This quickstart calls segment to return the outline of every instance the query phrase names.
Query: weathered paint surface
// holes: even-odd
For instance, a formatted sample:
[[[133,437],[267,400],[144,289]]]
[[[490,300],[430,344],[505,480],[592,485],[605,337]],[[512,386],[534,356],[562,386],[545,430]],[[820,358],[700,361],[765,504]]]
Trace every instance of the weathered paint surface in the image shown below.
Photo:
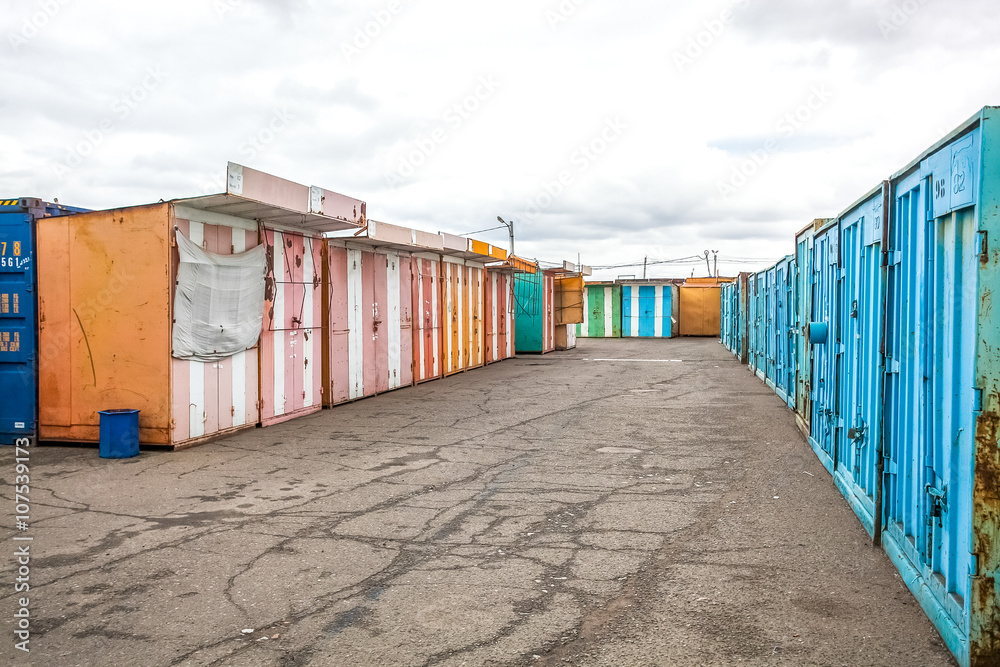
[[[810,399],[812,368],[812,358],[807,333],[812,312],[813,292],[813,273],[814,239],[816,231],[824,224],[819,220],[799,232],[796,238],[796,269],[795,273],[796,295],[795,302],[796,320],[794,332],[797,369],[796,376],[796,412],[800,429],[808,436],[812,409]]]
[[[577,335],[581,337],[622,337],[622,290],[621,285],[594,283],[586,285],[584,306],[585,314],[584,322],[577,329]]]
[[[327,273],[329,284],[324,286],[329,332],[326,343],[325,401],[328,406],[395,389],[412,383],[413,350],[411,262],[409,255],[391,251],[360,249],[331,241],[326,254],[328,265]]]
[[[263,233],[268,249],[268,272],[265,283],[265,305],[260,357],[261,397],[261,423],[268,425],[322,409],[322,392],[321,343],[323,336],[321,284],[323,239],[296,233],[265,228]]]
[[[515,310],[516,334],[514,343],[516,352],[533,353],[547,353],[555,350],[554,302],[555,298],[555,274],[548,271],[539,271],[535,273],[515,273]]]
[[[168,204],[76,215],[72,218],[47,218],[38,221],[38,249],[40,378],[39,435],[43,439],[97,442],[98,438],[98,410],[121,407],[140,409],[140,441],[148,443],[169,444],[171,435],[170,370],[170,326],[171,272]],[[103,316],[103,310],[113,302],[119,311],[128,313],[129,327],[120,327],[117,320]]]
[[[888,465],[884,492],[886,517],[886,549],[914,572],[920,582],[916,594],[955,653],[968,653],[971,552],[975,413],[981,401],[974,385],[977,342],[977,276],[980,256],[977,240],[978,215],[972,191],[979,180],[979,130],[927,159],[921,168],[895,182],[895,212],[890,222],[886,346],[886,443]],[[938,181],[957,187],[961,178],[970,198],[941,204],[928,189],[936,184],[938,194],[944,189]],[[968,162],[955,159],[953,149],[968,152]]]
[[[676,335],[674,310],[676,305],[675,293],[676,289],[672,283],[660,284],[622,284],[622,318],[621,333],[623,337],[661,337],[668,338]]]
[[[445,375],[481,366],[485,363],[484,358],[483,319],[484,315],[483,282],[484,267],[479,264],[445,257],[442,266],[444,274],[445,334]]]
[[[443,282],[440,259],[432,259],[422,255],[413,257],[413,299],[415,314],[413,330],[414,373],[417,383],[443,376],[442,351],[442,302]]]
[[[1000,281],[1000,245],[990,241],[1000,236],[1000,126],[997,108],[988,108],[832,221],[820,221],[798,235],[795,261],[798,273],[793,298],[799,341],[794,350],[798,366],[796,394],[808,391],[808,440],[876,544],[882,546],[962,667],[1000,664],[1000,612],[997,583],[1000,565],[1000,313],[994,306],[994,293]],[[760,313],[780,314],[767,299],[768,271],[751,277],[748,322],[751,364],[768,369],[759,332],[768,329]]]
[[[490,363],[513,357],[513,329],[514,325],[513,294],[513,274],[499,270],[487,270],[485,276],[485,296],[484,305],[485,319],[484,324],[485,362]]]
[[[721,329],[720,323],[721,311],[721,286],[680,286],[679,291],[679,336],[708,336],[719,337]]]
[[[259,368],[258,349],[255,348],[215,362],[201,362],[171,358],[171,405],[172,419],[171,442],[176,446],[235,429],[254,425],[259,421],[258,400],[258,376]],[[175,225],[178,231],[209,252],[220,254],[236,254],[258,245],[258,232],[221,225],[208,224],[176,218]],[[176,261],[172,275],[176,278]]]
[[[245,228],[174,219],[170,203],[75,215],[70,225],[67,218],[47,218],[39,222],[40,378],[40,438],[90,442],[98,441],[99,410],[121,408],[140,409],[140,440],[145,444],[185,446],[219,434],[256,424],[259,417],[257,407],[258,361],[255,349],[210,364],[173,359],[170,354],[173,290],[177,266],[176,250],[172,247],[174,227],[209,251],[227,255],[257,245],[256,224],[245,220]]]
[[[813,309],[810,322],[824,324],[828,333],[827,341],[820,343],[812,340],[812,389],[810,400],[812,408],[810,442],[817,455],[832,474],[834,457],[834,446],[840,427],[839,416],[836,409],[836,386],[840,344],[838,336],[839,331],[836,307],[839,279],[839,227],[835,225],[817,233],[814,241],[813,278]]]
[[[993,333],[976,337],[974,387],[979,390],[981,404],[975,416],[974,461],[974,480],[972,492],[972,551],[975,567],[970,577],[969,611],[970,663],[976,667],[1000,663],[1000,527],[1000,343],[1000,310],[995,303],[997,287],[1000,283],[1000,157],[1000,113],[995,107],[983,111],[981,149],[981,198],[977,234],[980,241],[976,281],[977,331]]]
[[[874,534],[876,497],[878,480],[876,459],[880,441],[881,395],[882,384],[881,337],[883,306],[881,294],[882,191],[880,190],[869,199],[840,217],[840,283],[837,319],[840,327],[841,353],[836,384],[837,397],[836,407],[840,428],[835,430],[835,481],[870,534]]]

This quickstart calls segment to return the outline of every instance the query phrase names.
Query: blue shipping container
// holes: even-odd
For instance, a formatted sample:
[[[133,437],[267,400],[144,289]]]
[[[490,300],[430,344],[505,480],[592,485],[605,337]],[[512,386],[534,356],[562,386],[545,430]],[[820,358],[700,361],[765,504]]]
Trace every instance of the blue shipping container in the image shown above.
[[[34,436],[36,430],[38,397],[37,380],[37,314],[35,254],[35,220],[42,217],[65,215],[84,210],[44,202],[36,198],[21,197],[14,199],[0,199],[0,393],[4,398],[0,403],[0,445],[11,445],[19,438]]]
[[[796,314],[790,326],[796,392],[810,400],[799,402],[811,445],[877,545],[882,546],[962,667],[1000,665],[1000,308],[994,304],[1000,283],[1000,110],[989,106],[830,222],[818,221],[797,236],[791,307]],[[750,366],[781,393],[781,337],[768,320],[782,322],[781,279],[777,266],[749,277],[747,300],[735,306],[744,311]]]
[[[1000,421],[1000,314],[992,302],[1000,281],[1000,109],[990,107],[893,178],[887,235],[884,388],[885,479],[884,483],[885,549],[961,664],[1000,664],[1000,612],[997,581],[1000,570],[1000,455],[997,438]]]
[[[795,409],[795,378],[796,364],[794,352],[795,348],[793,334],[795,318],[794,295],[794,282],[795,264],[794,257],[790,256],[780,261],[774,268],[774,282],[772,286],[774,305],[773,333],[774,349],[774,366],[772,379],[776,393],[790,408]]]

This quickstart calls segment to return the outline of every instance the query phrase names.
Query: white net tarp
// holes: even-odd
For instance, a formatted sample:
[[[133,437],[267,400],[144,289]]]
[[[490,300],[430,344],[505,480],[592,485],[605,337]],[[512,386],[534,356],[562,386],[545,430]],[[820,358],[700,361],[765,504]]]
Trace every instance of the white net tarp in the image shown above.
[[[174,358],[198,361],[216,361],[255,346],[262,330],[265,273],[266,269],[265,247],[261,245],[240,254],[223,255],[207,252],[177,230],[176,237],[180,260],[174,302],[174,321],[172,333],[172,354]]]

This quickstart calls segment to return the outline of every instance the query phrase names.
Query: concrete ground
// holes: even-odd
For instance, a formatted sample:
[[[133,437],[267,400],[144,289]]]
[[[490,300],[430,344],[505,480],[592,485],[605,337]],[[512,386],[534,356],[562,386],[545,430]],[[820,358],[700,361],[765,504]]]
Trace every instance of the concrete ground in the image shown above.
[[[14,650],[14,595],[13,451],[3,451],[4,555],[0,559],[1,664],[124,666],[209,665],[243,666],[466,665],[950,665],[950,655],[884,554],[870,546],[867,536],[794,425],[793,413],[713,339],[656,340],[581,340],[576,351],[520,358],[179,452],[144,451],[136,460],[104,461],[93,448],[42,447],[31,453],[31,653]]]

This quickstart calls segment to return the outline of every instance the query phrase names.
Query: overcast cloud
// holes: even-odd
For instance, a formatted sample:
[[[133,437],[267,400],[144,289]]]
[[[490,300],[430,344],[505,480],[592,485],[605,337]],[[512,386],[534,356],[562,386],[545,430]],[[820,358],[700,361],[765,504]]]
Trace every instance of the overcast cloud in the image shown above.
[[[988,0],[796,0],[695,2],[565,0],[482,3],[430,0],[325,3],[318,0],[179,0],[168,3],[39,0],[0,3],[3,33],[0,55],[6,90],[0,101],[0,183],[4,196],[38,196],[77,206],[105,208],[222,191],[227,160],[364,199],[373,219],[459,234],[494,226],[497,214],[516,222],[518,254],[548,261],[577,260],[596,266],[691,256],[717,249],[723,272],[762,268],[793,250],[793,233],[815,218],[833,216],[986,104],[1000,104],[1000,6]],[[651,276],[705,275],[703,263],[656,266]],[[641,272],[641,267],[598,272],[599,278]],[[505,245],[504,229],[476,235]],[[755,172],[740,179],[739,168],[755,159]]]

